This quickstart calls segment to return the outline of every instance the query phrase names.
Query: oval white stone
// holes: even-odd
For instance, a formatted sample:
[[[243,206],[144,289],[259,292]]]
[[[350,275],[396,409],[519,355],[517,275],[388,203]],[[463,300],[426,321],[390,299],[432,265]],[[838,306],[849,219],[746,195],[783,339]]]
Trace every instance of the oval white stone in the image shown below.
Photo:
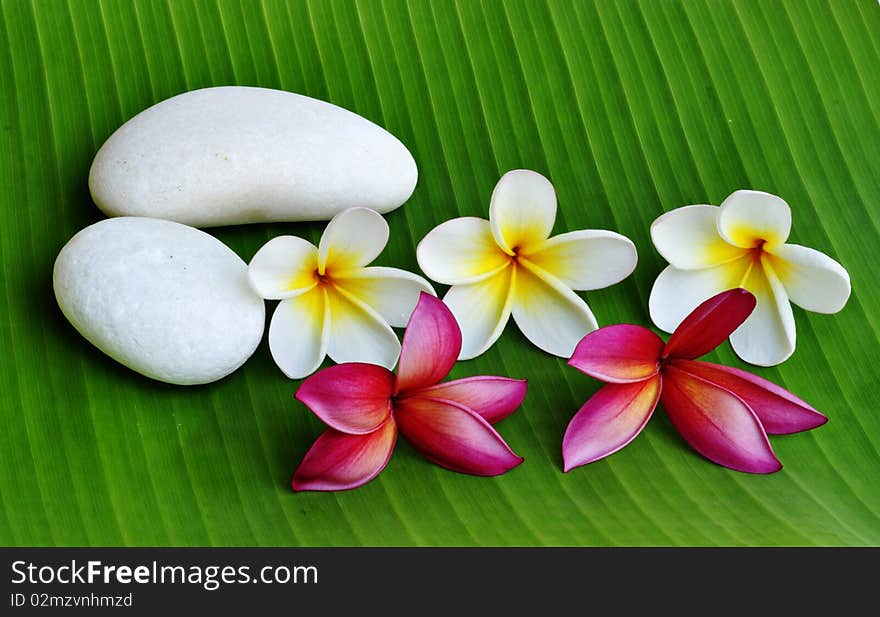
[[[247,266],[231,249],[209,234],[175,222],[139,217],[124,217],[100,221],[80,231],[65,245],[56,259],[53,278],[56,298],[64,315],[84,337],[108,355],[137,372],[160,381],[183,385],[207,383],[222,378],[238,368],[252,355],[262,338],[265,316],[265,303],[250,289],[247,279]]]
[[[397,208],[410,197],[417,181],[417,166],[407,148],[394,136],[361,116],[329,103],[293,93],[269,89],[236,86],[208,88],[185,93],[153,105],[124,124],[102,145],[91,166],[89,185],[95,204],[109,216],[145,216],[168,219],[199,227],[278,221],[327,220],[348,207],[365,206],[383,213]]]

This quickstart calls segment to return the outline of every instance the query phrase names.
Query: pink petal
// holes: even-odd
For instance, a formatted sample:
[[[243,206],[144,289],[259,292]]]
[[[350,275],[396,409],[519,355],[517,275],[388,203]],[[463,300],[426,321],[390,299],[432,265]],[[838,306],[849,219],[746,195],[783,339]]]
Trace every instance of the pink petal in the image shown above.
[[[520,464],[524,460],[515,454],[487,421],[470,409],[452,402],[419,397],[409,397],[395,402],[395,414],[400,430],[411,444],[427,458],[438,465],[458,472],[483,476],[492,476],[502,474]]]
[[[398,391],[415,389],[435,384],[447,375],[458,358],[462,343],[461,331],[453,315],[443,302],[434,296],[421,292],[419,300],[408,323],[403,339],[398,369],[397,387]]]
[[[674,360],[673,364],[681,367],[685,370],[730,391],[744,401],[754,412],[768,434],[789,434],[813,429],[826,423],[827,418],[807,403],[786,390],[769,381],[742,370],[711,363],[680,360]]]
[[[565,472],[605,457],[623,448],[638,435],[650,419],[659,399],[661,390],[661,375],[656,375],[642,382],[620,384],[614,383],[604,386],[584,404],[571,420],[565,434],[562,447]]]
[[[726,339],[742,324],[755,308],[756,299],[748,290],[739,288],[725,291],[710,298],[695,308],[681,323],[675,330],[663,350],[663,357],[693,359],[712,351]]]
[[[395,444],[397,433],[397,428],[393,419],[389,420],[375,431],[364,435],[350,435],[331,429],[326,430],[315,442],[294,474],[292,481],[292,490],[333,491],[357,488],[375,478],[387,464]]]
[[[629,383],[643,381],[658,373],[658,362],[664,343],[656,334],[643,327],[629,324],[619,324],[601,328],[586,335],[578,344],[568,364],[589,375],[600,380],[613,383]]]
[[[477,376],[438,384],[414,391],[413,395],[445,400],[466,407],[478,414],[491,424],[495,423],[507,417],[520,406],[525,397],[527,389],[527,381],[495,376]]]
[[[782,468],[771,447],[761,423],[748,405],[729,391],[688,372],[675,365],[666,365],[663,371],[663,386],[661,402],[673,424],[689,444],[707,458],[721,465],[740,471],[763,474],[775,472]]]
[[[344,433],[360,435],[372,432],[388,419],[391,410],[390,401],[395,376],[383,367],[371,364],[357,363],[345,363],[326,368],[312,375],[303,382],[297,391],[296,398],[302,402],[325,423],[332,428]]]

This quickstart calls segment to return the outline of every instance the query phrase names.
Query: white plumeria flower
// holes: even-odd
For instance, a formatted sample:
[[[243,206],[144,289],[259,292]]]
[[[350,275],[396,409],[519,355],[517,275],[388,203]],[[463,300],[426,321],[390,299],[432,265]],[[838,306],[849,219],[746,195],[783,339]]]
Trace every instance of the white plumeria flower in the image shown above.
[[[249,265],[249,280],[254,290],[264,298],[281,300],[273,315],[269,330],[269,347],[275,362],[288,377],[298,379],[315,372],[327,354],[335,363],[362,362],[393,368],[400,354],[400,343],[392,328],[405,326],[418,301],[421,291],[436,295],[430,284],[420,276],[395,268],[366,266],[381,253],[388,241],[389,227],[381,215],[369,208],[352,208],[336,215],[328,224],[317,247],[305,240],[294,236],[279,236],[266,243],[254,256]]]
[[[794,352],[796,341],[795,325],[790,301],[807,310],[822,313],[836,313],[842,309],[850,295],[850,280],[847,271],[837,262],[823,253],[807,247],[786,243],[791,227],[791,211],[787,203],[775,195],[753,190],[740,190],[731,194],[720,206],[692,205],[679,208],[662,215],[651,226],[651,237],[657,249],[670,265],[661,272],[654,284],[649,301],[650,317],[659,328],[671,333],[693,309],[705,300],[727,289],[742,287],[753,293],[758,300],[754,313],[729,337],[734,351],[745,361],[756,365],[770,366],[783,362]]]
[[[444,300],[460,325],[463,337],[460,359],[470,359],[483,353],[499,338],[511,314],[524,335],[539,348],[557,356],[569,357],[582,337],[599,326],[586,303],[572,290],[592,290],[607,287],[627,277],[637,265],[637,252],[632,242],[620,234],[602,230],[581,230],[549,237],[556,217],[557,201],[553,185],[543,176],[527,169],[507,172],[497,183],[491,198],[489,220],[467,217],[447,221],[430,231],[416,249],[419,266],[431,279],[451,286]]]

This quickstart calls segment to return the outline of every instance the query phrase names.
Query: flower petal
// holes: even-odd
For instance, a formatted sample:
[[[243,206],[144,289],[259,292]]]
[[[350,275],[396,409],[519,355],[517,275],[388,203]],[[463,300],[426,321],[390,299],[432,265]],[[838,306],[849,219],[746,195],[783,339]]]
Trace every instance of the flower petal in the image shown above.
[[[371,364],[357,363],[347,363],[328,367],[312,375],[303,382],[296,393],[296,398],[303,403],[324,422],[333,429],[350,434],[364,434],[374,431],[388,419],[391,411],[390,401],[394,382],[394,375],[383,367]]]
[[[292,478],[292,488],[296,491],[335,491],[353,489],[365,484],[377,476],[386,466],[394,449],[397,433],[397,428],[393,419],[389,419],[381,427],[370,433],[363,435],[350,435],[329,428],[318,438],[306,455]]]
[[[722,292],[703,302],[689,314],[675,330],[663,350],[664,357],[693,359],[710,352],[730,336],[748,317],[755,308],[756,298],[745,289],[737,288]]]
[[[333,277],[334,286],[344,290],[372,308],[393,327],[405,327],[418,301],[421,292],[426,292],[432,295],[436,295],[431,285],[422,277],[401,269],[386,267],[366,267],[335,273]]]
[[[523,459],[515,454],[488,422],[472,410],[452,402],[419,397],[410,397],[395,402],[395,416],[401,432],[413,446],[434,463],[457,472],[483,476],[492,476],[502,474],[520,464]]]
[[[333,217],[325,229],[319,243],[318,252],[318,265],[320,274],[324,274],[328,271],[344,270],[366,266],[382,252],[389,238],[389,227],[384,218],[377,212],[368,208],[358,207],[343,211]]]
[[[306,293],[281,301],[276,308],[270,324],[268,338],[269,348],[275,362],[285,375],[293,379],[299,379],[312,373],[319,367],[327,353],[329,331],[327,327],[329,318],[325,296],[323,289],[316,287]]]
[[[522,333],[535,345],[546,352],[568,359],[585,334],[599,328],[595,318],[585,302],[570,289],[561,284],[556,278],[534,266],[523,263],[523,267],[517,267],[512,308],[513,317]]]
[[[565,472],[605,457],[618,451],[631,442],[642,430],[652,415],[660,396],[661,388],[661,375],[657,375],[638,383],[610,384],[603,387],[584,404],[572,419],[565,432],[562,448]]]
[[[729,243],[742,248],[753,248],[763,243],[769,248],[784,244],[789,235],[791,227],[791,211],[789,205],[779,197],[765,192],[750,190],[738,190],[727,197],[721,205],[717,221],[717,228],[722,237]]]
[[[470,284],[487,278],[509,263],[510,258],[498,245],[493,237],[489,221],[473,217],[463,217],[444,222],[430,231],[417,246],[417,258],[420,267],[428,277],[440,283],[449,285]]]
[[[394,331],[374,310],[342,290],[329,285],[325,287],[328,301],[330,334],[328,341],[327,354],[338,364],[349,362],[361,362],[380,365],[391,370],[397,361],[400,350],[400,344]]]
[[[755,295],[757,302],[755,309],[745,322],[731,334],[730,341],[734,350],[741,359],[752,364],[763,366],[770,366],[778,364],[790,357],[794,351],[796,343],[795,323],[790,304],[784,288],[775,275],[766,256],[761,261],[763,267],[754,266],[742,286],[750,291]]]
[[[526,170],[514,170],[506,173],[496,184],[491,198],[489,219],[493,235],[497,244],[509,255],[514,255],[517,249],[526,250],[530,247],[536,247],[549,237],[555,221],[557,202],[555,190],[549,180],[537,172]]]
[[[679,365],[664,366],[661,402],[669,418],[687,442],[705,457],[721,465],[740,471],[752,473],[772,473],[783,467],[774,454],[761,423],[750,407],[739,398],[725,389],[681,369]]]
[[[477,357],[486,351],[501,335],[510,315],[515,279],[515,268],[511,266],[504,269],[484,280],[466,285],[457,285],[450,288],[443,300],[455,317],[462,334],[462,347],[459,358],[463,360]]]
[[[729,243],[718,233],[717,218],[720,212],[719,207],[708,205],[689,205],[664,213],[652,223],[650,231],[652,240],[657,250],[670,265],[685,270],[711,267],[742,256],[743,249]]]
[[[634,271],[638,258],[634,243],[624,236],[607,230],[582,230],[561,234],[550,238],[537,249],[520,253],[531,262],[559,279],[565,286],[577,290],[593,290],[607,287],[623,280]]]
[[[807,247],[791,244],[785,244],[773,249],[771,262],[775,272],[782,283],[791,301],[806,310],[829,314],[838,312],[844,307],[850,296],[851,288],[849,273],[839,263],[823,253]]]
[[[527,392],[527,381],[495,376],[477,376],[441,383],[417,390],[416,395],[452,402],[474,411],[492,425],[507,417],[520,406]]]
[[[649,330],[640,326],[628,324],[618,324],[600,328],[584,336],[577,346],[568,363],[569,365],[594,378],[610,383],[630,383],[643,381],[657,374],[659,367],[659,359],[664,346],[662,339]]]
[[[410,319],[404,334],[398,371],[397,384],[397,391],[407,391],[435,384],[447,375],[456,361],[461,349],[462,338],[457,322],[448,307],[440,299],[422,292]]]
[[[674,360],[673,364],[678,365],[688,372],[713,383],[733,393],[749,405],[759,419],[767,434],[789,434],[813,429],[826,423],[827,418],[808,404],[791,393],[771,382],[743,370],[711,363],[680,360]]]
[[[741,286],[741,282],[751,263],[751,258],[746,256],[740,259],[731,261],[714,267],[698,270],[683,270],[670,266],[666,267],[656,279],[649,297],[649,311],[652,321],[658,328],[671,333],[679,326],[686,316],[704,301],[723,291]]]
[[[252,259],[248,267],[248,275],[251,286],[257,294],[266,299],[284,299],[304,293],[317,285],[317,248],[309,242],[301,238],[293,236],[279,236],[270,240],[259,249]]]

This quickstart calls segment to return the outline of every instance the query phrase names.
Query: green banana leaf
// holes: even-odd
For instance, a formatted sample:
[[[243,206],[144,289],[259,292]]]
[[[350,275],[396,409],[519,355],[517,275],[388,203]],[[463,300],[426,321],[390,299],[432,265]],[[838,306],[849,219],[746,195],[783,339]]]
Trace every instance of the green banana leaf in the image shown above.
[[[879,289],[876,262],[880,253],[880,8],[875,1],[553,1],[251,0],[3,0],[0,4],[0,235],[0,346],[4,354],[0,383],[0,544],[17,545],[880,545]],[[430,464],[402,441],[380,478],[359,489],[338,494],[292,493],[288,479],[323,426],[293,395],[299,383],[286,379],[272,362],[265,341],[245,367],[215,385],[178,388],[146,379],[111,360],[86,342],[64,319],[51,293],[54,256],[75,232],[103,217],[88,196],[87,175],[95,151],[118,126],[146,107],[185,90],[230,83],[296,91],[346,107],[387,128],[408,146],[419,164],[420,181],[407,205],[388,215],[392,239],[377,263],[418,271],[414,246],[434,225],[460,215],[487,216],[490,191],[502,173],[513,168],[534,168],[554,181],[561,206],[554,233],[584,228],[614,229],[632,238],[639,249],[639,268],[624,283],[586,296],[600,323],[649,323],[647,296],[664,263],[650,242],[649,225],[663,211],[693,203],[718,203],[735,188],[756,188],[784,196],[795,212],[792,241],[825,251],[849,268],[855,292],[845,309],[835,317],[795,310],[799,346],[790,361],[769,370],[746,367],[725,344],[708,359],[747,368],[788,388],[825,413],[831,420],[816,431],[771,439],[785,469],[769,477],[737,473],[710,463],[689,449],[661,412],[623,452],[563,475],[559,445],[573,412],[601,385],[528,344],[511,322],[497,345],[476,360],[456,364],[452,377],[497,373],[530,379],[524,406],[497,427],[526,463],[500,478],[458,475]],[[324,223],[250,225],[211,230],[247,261],[270,237],[291,232],[317,242]]]

